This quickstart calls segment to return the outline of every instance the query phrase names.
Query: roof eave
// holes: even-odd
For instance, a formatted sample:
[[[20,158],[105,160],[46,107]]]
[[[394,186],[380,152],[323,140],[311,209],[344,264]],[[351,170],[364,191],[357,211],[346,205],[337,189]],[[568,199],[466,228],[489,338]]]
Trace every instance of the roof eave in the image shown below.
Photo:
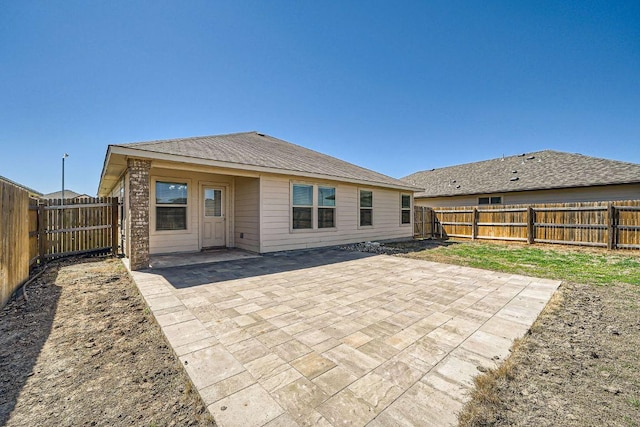
[[[353,179],[353,178],[332,175],[318,174],[285,169],[276,168],[220,161],[173,154],[162,153],[115,145],[110,145],[107,152],[100,182],[101,185],[108,166],[110,156],[115,154],[138,158],[146,158],[154,160],[160,160],[191,164],[210,166],[215,167],[266,173],[291,175],[309,178],[347,182],[360,185],[382,187],[411,192],[415,192],[424,191],[424,189],[410,185],[394,184],[375,181]]]
[[[100,193],[106,173],[108,164],[111,157],[111,153],[113,145],[108,145],[106,155],[105,153],[105,158],[103,162],[103,168],[102,168],[100,180],[98,186],[97,193],[95,193],[99,196],[101,195]]]

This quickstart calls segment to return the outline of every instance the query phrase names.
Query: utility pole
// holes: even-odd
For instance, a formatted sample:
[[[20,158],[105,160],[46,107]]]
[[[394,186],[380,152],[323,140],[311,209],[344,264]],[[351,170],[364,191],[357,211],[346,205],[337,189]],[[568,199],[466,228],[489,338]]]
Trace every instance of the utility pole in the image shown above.
[[[62,200],[62,206],[64,206],[65,192],[65,159],[70,156],[66,153],[65,152],[62,158],[62,194],[61,192]]]

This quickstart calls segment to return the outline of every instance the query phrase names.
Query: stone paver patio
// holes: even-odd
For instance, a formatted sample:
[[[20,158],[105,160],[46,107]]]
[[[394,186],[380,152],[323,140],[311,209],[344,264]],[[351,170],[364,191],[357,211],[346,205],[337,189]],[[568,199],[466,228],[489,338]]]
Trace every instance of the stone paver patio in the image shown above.
[[[371,426],[454,425],[479,367],[494,367],[506,357],[513,338],[523,336],[561,282],[383,255],[374,255],[330,249],[322,249],[216,263],[132,272],[133,278],[165,334],[219,426],[315,426],[366,425]]]

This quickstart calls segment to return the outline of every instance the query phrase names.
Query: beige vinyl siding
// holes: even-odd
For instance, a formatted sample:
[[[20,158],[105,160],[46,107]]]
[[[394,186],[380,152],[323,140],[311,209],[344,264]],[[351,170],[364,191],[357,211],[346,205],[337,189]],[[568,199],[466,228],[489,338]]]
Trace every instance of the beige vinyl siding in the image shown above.
[[[259,253],[260,249],[259,240],[260,236],[259,217],[259,198],[260,184],[259,179],[251,178],[235,177],[235,207],[234,212],[235,222],[235,246],[239,248]]]
[[[227,226],[229,230],[233,230],[233,200],[232,196],[233,192],[233,177],[172,169],[174,170],[156,168],[152,167],[150,173],[150,254],[197,251],[201,249],[200,242],[200,222],[202,214],[201,197],[201,184],[218,184],[227,186],[226,196],[226,210]],[[155,184],[157,180],[168,182],[184,182],[188,184],[187,225],[187,230],[156,231],[155,212]],[[227,232],[227,246],[233,245],[229,238],[231,233]]]
[[[261,239],[260,252],[269,252],[327,246],[358,242],[402,238],[408,238],[412,236],[413,227],[400,225],[400,190],[393,190],[376,187],[363,187],[339,182],[306,180],[290,176],[265,175],[261,179]],[[331,186],[336,188],[336,229],[291,230],[291,198],[290,194],[292,182]],[[374,200],[373,227],[358,228],[359,211],[358,206],[359,189],[372,190]]]
[[[556,190],[541,190],[506,193],[487,194],[429,198],[415,198],[415,206],[443,207],[466,206],[471,206],[478,205],[478,197],[502,196],[502,204],[519,204],[552,203],[588,202],[597,201],[635,200],[640,198],[640,184],[626,184],[622,185],[596,186],[591,187],[560,189]]]

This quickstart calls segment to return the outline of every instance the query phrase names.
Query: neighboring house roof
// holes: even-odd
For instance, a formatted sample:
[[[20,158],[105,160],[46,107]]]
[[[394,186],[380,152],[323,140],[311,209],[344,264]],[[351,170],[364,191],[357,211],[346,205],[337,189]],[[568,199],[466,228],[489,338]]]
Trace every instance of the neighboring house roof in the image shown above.
[[[34,197],[32,196],[39,197],[43,194],[31,188],[24,185],[18,183],[5,177],[0,175],[0,181],[3,181],[16,186],[30,193],[30,196]]]
[[[417,172],[404,178],[405,182],[424,188],[424,192],[415,193],[415,197],[441,197],[463,195],[503,193],[521,191],[596,186],[617,184],[640,183],[640,165],[632,163],[585,156],[585,155],[548,150],[453,166]]]
[[[78,193],[71,190],[65,189],[64,194],[65,199],[81,198],[86,197],[90,197],[89,195],[83,194]],[[62,191],[58,191],[56,192],[48,193],[41,196],[45,199],[58,199],[62,198]]]
[[[257,132],[246,132],[233,134],[174,139],[113,145],[109,146],[100,184],[99,192],[106,192],[110,190],[104,179],[108,175],[114,176],[114,171],[109,171],[110,163],[118,164],[109,160],[112,155],[124,155],[130,157],[159,159],[263,172],[277,173],[337,180],[409,190],[421,190],[405,182],[306,148]],[[119,167],[124,167],[120,162]]]

